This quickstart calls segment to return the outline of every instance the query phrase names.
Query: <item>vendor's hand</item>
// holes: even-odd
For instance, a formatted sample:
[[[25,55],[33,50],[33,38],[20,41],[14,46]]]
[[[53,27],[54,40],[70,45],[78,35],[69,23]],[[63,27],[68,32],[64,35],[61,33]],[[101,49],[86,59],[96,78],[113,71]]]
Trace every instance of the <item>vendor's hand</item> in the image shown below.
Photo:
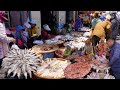
[[[100,62],[101,61],[95,59],[91,61],[95,64],[99,64]]]
[[[108,53],[105,55],[109,57],[110,55],[110,53]]]
[[[47,35],[50,36],[50,34]]]
[[[35,39],[39,38],[37,37],[39,36],[34,36]]]
[[[106,67],[110,67],[110,65],[108,64],[106,64]]]
[[[51,38],[51,36],[52,35],[48,34],[48,38]]]
[[[17,40],[13,38],[9,41],[15,43],[16,41]]]

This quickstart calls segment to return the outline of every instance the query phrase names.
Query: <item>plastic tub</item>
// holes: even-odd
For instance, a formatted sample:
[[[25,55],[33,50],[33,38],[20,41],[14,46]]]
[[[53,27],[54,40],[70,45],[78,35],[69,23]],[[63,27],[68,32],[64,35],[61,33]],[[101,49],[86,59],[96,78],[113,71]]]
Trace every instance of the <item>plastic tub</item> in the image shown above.
[[[55,55],[54,52],[49,52],[51,53],[43,53],[42,56],[43,54],[43,59],[50,58],[54,58]]]

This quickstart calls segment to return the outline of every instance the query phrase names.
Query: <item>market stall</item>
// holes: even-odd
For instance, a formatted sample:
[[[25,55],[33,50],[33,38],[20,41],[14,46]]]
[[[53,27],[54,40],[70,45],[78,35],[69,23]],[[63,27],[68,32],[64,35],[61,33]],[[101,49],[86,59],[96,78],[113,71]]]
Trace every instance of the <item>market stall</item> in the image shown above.
[[[2,64],[2,68],[7,75],[8,77],[9,75],[13,77],[16,76],[19,78],[21,78],[21,76],[26,79],[29,77],[29,78],[36,79],[115,79],[109,72],[110,67],[107,66],[108,61],[105,56],[105,52],[104,51],[100,51],[99,48],[101,48],[101,45],[98,46],[97,52],[101,53],[103,54],[99,54],[96,56],[96,60],[93,56],[93,54],[87,55],[83,54],[84,47],[86,46],[86,40],[88,40],[90,36],[91,32],[92,31],[88,28],[83,27],[80,31],[76,32],[77,31],[74,31],[65,35],[59,35],[51,39],[45,41],[45,43],[38,45],[34,45],[31,49],[27,50],[28,49],[23,50],[19,49],[11,49],[10,51],[4,59]]]

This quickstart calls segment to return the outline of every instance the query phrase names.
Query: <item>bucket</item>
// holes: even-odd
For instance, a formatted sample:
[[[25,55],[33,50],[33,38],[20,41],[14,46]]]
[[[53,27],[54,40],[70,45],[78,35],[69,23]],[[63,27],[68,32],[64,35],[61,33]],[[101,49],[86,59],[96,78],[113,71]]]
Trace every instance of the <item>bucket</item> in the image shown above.
[[[50,58],[54,58],[55,55],[54,52],[49,52],[51,53],[43,53],[42,56],[43,54],[43,59]]]

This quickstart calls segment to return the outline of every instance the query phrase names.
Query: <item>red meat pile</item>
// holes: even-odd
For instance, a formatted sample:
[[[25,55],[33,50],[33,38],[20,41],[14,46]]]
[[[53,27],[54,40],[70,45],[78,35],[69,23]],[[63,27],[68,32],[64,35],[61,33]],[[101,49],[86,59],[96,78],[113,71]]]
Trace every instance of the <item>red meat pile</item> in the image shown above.
[[[83,62],[76,62],[76,63],[68,65],[65,69],[64,72],[65,77],[69,79],[74,79],[81,78],[88,74],[90,72],[91,68],[90,64]]]

